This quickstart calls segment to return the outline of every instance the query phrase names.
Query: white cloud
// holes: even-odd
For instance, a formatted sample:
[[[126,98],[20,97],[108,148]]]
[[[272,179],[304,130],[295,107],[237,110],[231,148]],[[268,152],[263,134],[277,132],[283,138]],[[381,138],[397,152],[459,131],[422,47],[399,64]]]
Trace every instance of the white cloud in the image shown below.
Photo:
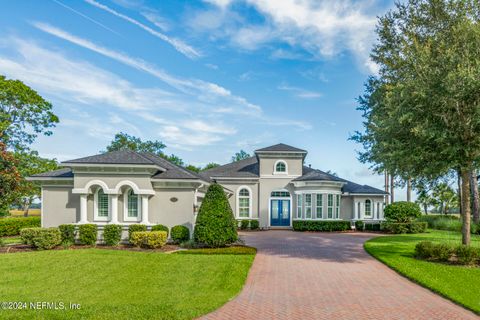
[[[280,90],[292,92],[296,97],[304,99],[316,99],[322,97],[322,93],[308,90],[302,88],[290,86],[286,84],[283,84],[277,87]]]
[[[156,37],[168,43],[174,47],[178,51],[188,57],[193,59],[201,56],[200,52],[195,49],[189,45],[178,39],[172,38],[149,27],[135,19],[120,13],[114,10],[107,6],[93,0],[86,0],[84,1],[96,7],[112,14],[133,24],[137,26],[151,34]]]
[[[155,11],[150,9],[143,9],[141,12],[142,16],[143,16],[149,21],[153,24],[160,29],[165,32],[170,30],[170,24],[167,20],[167,19],[163,17]]]

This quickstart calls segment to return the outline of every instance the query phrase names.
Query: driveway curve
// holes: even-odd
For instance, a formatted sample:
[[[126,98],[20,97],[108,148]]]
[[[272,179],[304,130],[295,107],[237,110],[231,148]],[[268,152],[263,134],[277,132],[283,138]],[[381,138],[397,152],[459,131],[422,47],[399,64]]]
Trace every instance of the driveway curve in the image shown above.
[[[304,233],[288,231],[272,231],[244,233],[240,235],[248,245],[256,247],[258,252],[242,292],[235,298],[216,311],[203,317],[207,319],[388,319],[480,319],[475,314],[432,292],[404,278],[370,256],[363,249],[363,243],[375,235],[356,233]]]

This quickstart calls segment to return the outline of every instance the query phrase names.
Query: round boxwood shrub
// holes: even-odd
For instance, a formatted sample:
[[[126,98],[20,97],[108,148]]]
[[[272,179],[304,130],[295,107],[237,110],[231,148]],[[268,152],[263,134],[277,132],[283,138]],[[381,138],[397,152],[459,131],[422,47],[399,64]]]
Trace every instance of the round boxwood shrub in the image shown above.
[[[161,224],[157,224],[157,225],[152,226],[151,231],[163,231],[167,232],[167,238],[169,234],[169,228],[166,226]]]
[[[119,243],[121,239],[122,231],[122,225],[110,224],[104,227],[103,236],[105,244],[109,246],[117,246]]]
[[[384,215],[387,220],[395,222],[406,223],[410,222],[415,219],[421,216],[421,210],[418,204],[411,202],[402,201],[398,202],[395,202],[386,206],[384,211]]]
[[[190,237],[190,233],[189,229],[185,226],[181,225],[177,225],[177,226],[172,227],[171,232],[171,236],[172,240],[176,243],[180,243],[188,241]]]
[[[357,221],[355,221],[355,230],[358,231],[364,231],[364,229],[365,225],[363,221],[359,220]]]
[[[231,208],[227,198],[223,190],[222,186],[216,183],[212,183],[209,187],[199,210],[194,231],[194,238],[195,242],[212,247],[221,247],[235,242],[238,237],[236,227],[236,222]]]
[[[250,220],[250,228],[251,230],[255,230],[259,229],[259,221],[257,220]]]
[[[33,246],[39,250],[48,250],[53,248],[60,244],[62,240],[61,233],[58,228],[40,228],[36,234],[32,237]]]
[[[149,232],[145,231],[134,231],[131,236],[131,240],[130,240],[132,244],[138,247],[153,249],[159,248],[163,247],[166,243],[167,239],[167,233],[164,231],[153,231]]]
[[[95,245],[97,240],[97,226],[94,224],[84,224],[79,226],[79,242],[85,245]]]
[[[38,227],[34,227],[32,228],[24,228],[20,230],[20,235],[21,239],[24,244],[33,246],[33,238],[39,233],[42,228]]]
[[[244,230],[248,229],[250,222],[249,220],[243,219],[245,220],[240,220],[240,229]]]
[[[62,240],[62,244],[67,245],[71,245],[75,243],[75,225],[71,224],[63,224],[58,227],[61,233]]]
[[[129,240],[131,243],[131,237],[133,232],[140,232],[147,231],[147,229],[146,225],[142,224],[131,224],[128,229]]]

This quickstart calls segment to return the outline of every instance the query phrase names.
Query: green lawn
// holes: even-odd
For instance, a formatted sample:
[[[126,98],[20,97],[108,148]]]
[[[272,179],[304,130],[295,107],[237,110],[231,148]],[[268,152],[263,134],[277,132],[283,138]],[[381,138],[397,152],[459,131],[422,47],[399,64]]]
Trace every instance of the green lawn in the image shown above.
[[[457,233],[445,231],[436,231],[430,230],[429,233],[423,234],[405,235],[401,235],[373,238],[365,243],[365,247],[366,251],[395,270],[418,283],[480,314],[480,268],[458,266],[424,261],[420,260],[414,258],[414,248],[417,243],[422,240],[428,240],[438,242],[442,241],[451,243],[460,244],[461,235]],[[480,236],[472,236],[472,245],[480,246]]]
[[[12,244],[18,244],[22,243],[21,238],[17,236],[18,237],[13,236],[15,237],[2,237],[3,242],[5,245]]]
[[[0,309],[0,319],[184,319],[191,319],[215,310],[238,294],[244,283],[255,255],[236,255],[170,254],[97,249],[81,249],[5,254],[0,254],[0,301],[49,302],[77,303],[81,305],[81,310],[47,310],[7,311]]]

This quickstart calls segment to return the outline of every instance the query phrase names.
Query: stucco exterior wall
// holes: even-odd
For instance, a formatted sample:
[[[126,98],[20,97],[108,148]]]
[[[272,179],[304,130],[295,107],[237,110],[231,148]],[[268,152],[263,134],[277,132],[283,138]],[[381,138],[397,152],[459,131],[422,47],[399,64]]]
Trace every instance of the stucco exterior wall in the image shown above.
[[[290,184],[291,178],[260,178],[259,193],[259,224],[261,228],[265,228],[269,227],[270,223],[270,214],[269,210],[270,206],[270,197],[272,191],[284,190],[288,190],[293,197],[293,191]],[[292,207],[292,201],[290,201],[290,215],[294,214],[293,213]]]
[[[168,189],[155,189],[155,195],[149,198],[149,221],[153,224],[164,224],[170,228],[176,225],[183,225],[187,227],[192,231],[195,220],[194,209],[194,189]],[[172,202],[172,198],[177,198],[176,202]]]
[[[260,157],[260,163],[259,170],[261,176],[268,175],[274,175],[275,163],[279,160],[285,161],[287,164],[287,170],[288,170],[286,174],[290,176],[294,175],[295,176],[302,176],[303,159],[302,157],[292,158],[286,158],[278,157],[272,158],[268,157]]]
[[[363,217],[362,221],[363,220],[374,220],[383,219],[383,214],[384,196],[372,195],[370,196],[353,196],[352,203],[354,213],[355,211],[355,206],[357,206],[357,216],[358,214],[358,204],[360,204],[360,210],[363,212],[365,208],[365,200],[370,199],[372,202],[373,213],[372,218],[369,218]],[[353,218],[358,220],[358,217]],[[376,211],[379,209],[379,212]]]
[[[56,227],[61,224],[66,224],[75,223],[79,218],[80,199],[78,195],[72,193],[72,188],[70,187],[42,186],[42,227]]]
[[[80,189],[85,187],[90,181],[95,180],[99,180],[105,182],[110,189],[114,189],[119,183],[126,180],[130,181],[134,183],[141,189],[152,190],[152,185],[151,180],[149,175],[136,175],[120,174],[116,174],[108,173],[110,174],[88,173],[75,173],[74,180],[74,188]]]
[[[234,192],[228,199],[236,219],[240,219],[238,215],[237,200],[237,196],[240,188],[245,186],[249,188],[252,192],[251,198],[252,204],[252,210],[250,219],[258,219],[259,213],[258,182],[244,181],[227,181],[225,182],[218,182],[223,186],[228,189]]]

